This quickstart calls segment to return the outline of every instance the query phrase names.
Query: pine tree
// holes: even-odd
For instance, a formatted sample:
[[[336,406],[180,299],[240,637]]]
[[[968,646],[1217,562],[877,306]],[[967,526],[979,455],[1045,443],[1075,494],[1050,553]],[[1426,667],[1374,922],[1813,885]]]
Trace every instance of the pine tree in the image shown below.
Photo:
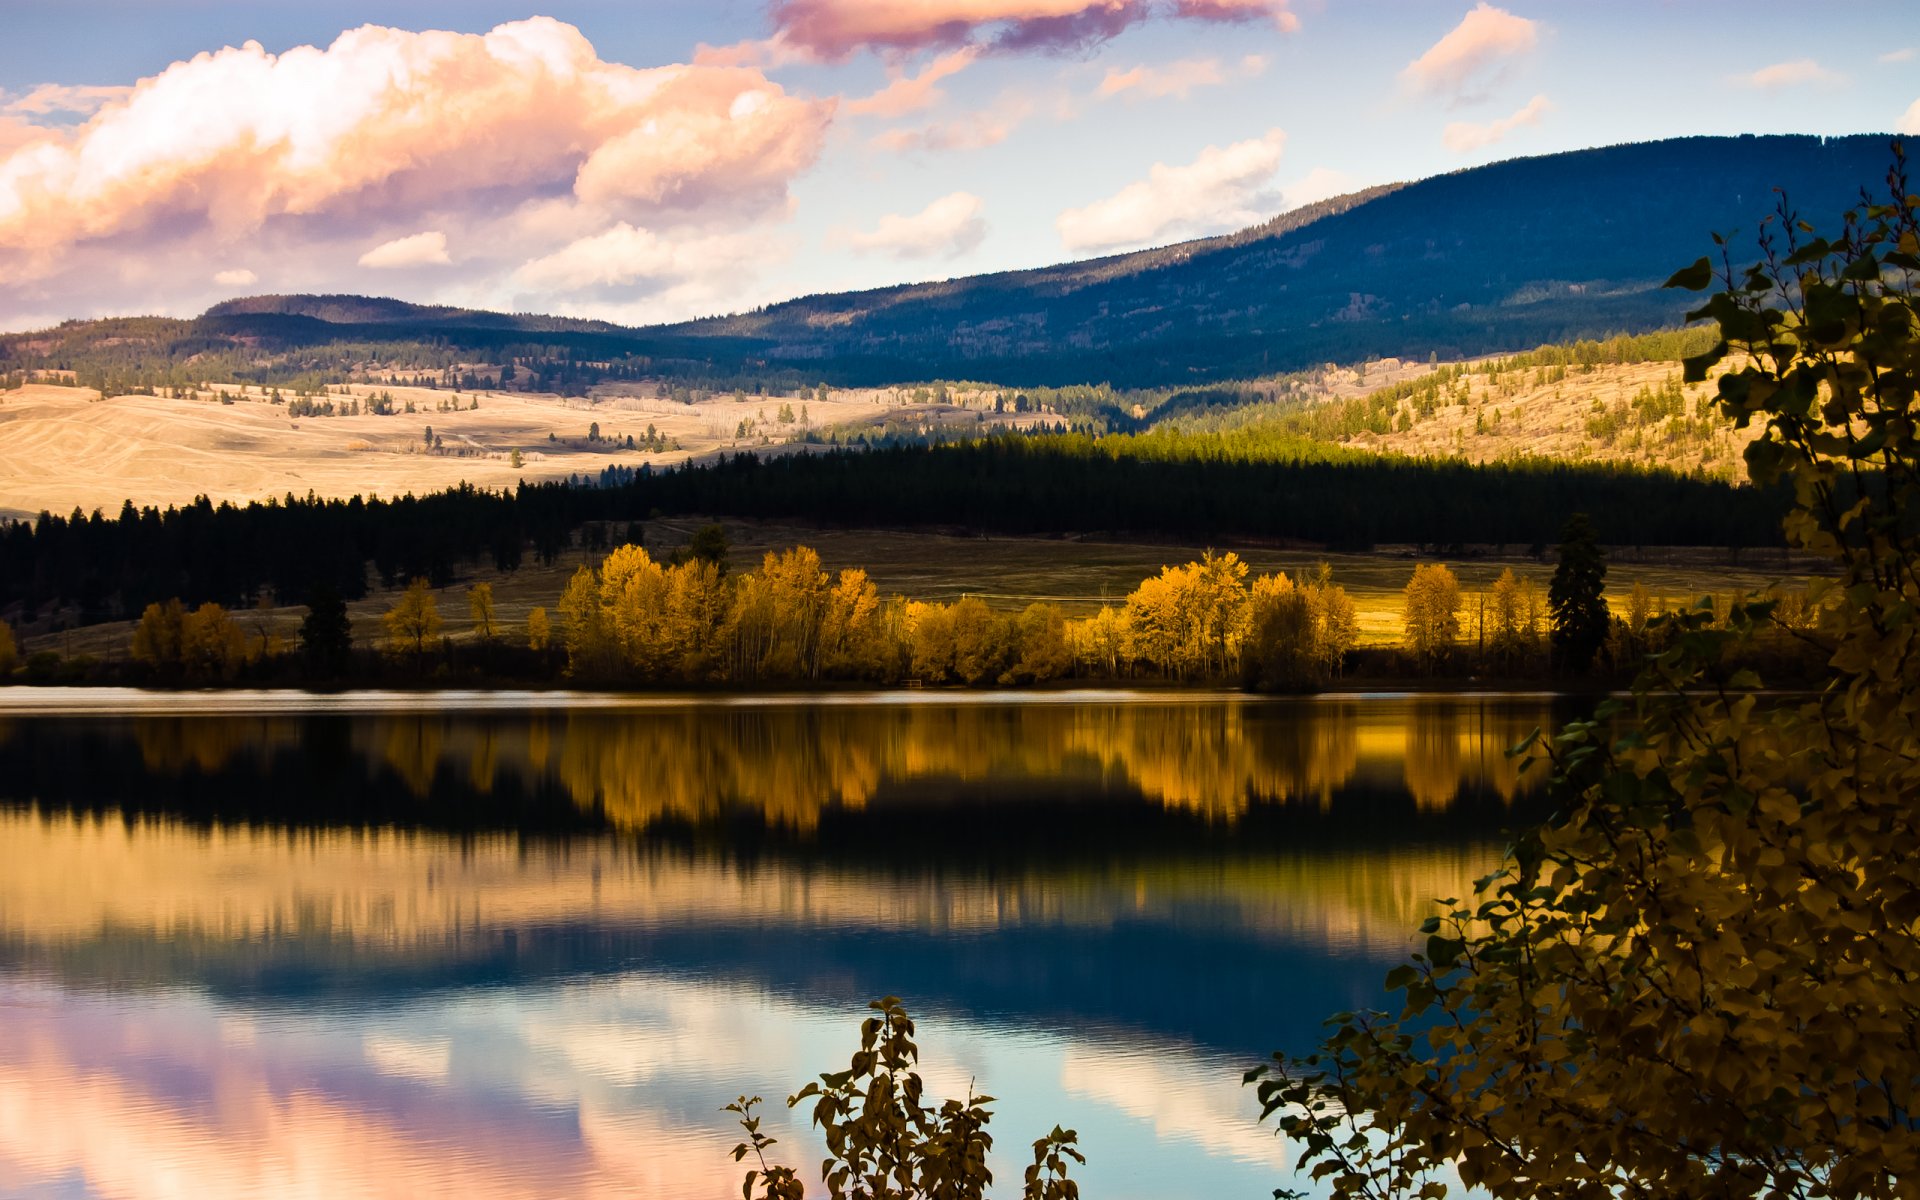
[[[344,601],[330,588],[323,585],[314,588],[309,598],[308,611],[298,632],[302,655],[310,672],[317,676],[328,677],[340,674],[346,667],[351,648],[351,624]]]
[[[1586,674],[1607,637],[1610,618],[1604,598],[1606,561],[1596,535],[1585,513],[1575,513],[1563,529],[1558,564],[1549,586],[1549,607],[1551,615],[1551,638],[1557,665],[1569,674]]]

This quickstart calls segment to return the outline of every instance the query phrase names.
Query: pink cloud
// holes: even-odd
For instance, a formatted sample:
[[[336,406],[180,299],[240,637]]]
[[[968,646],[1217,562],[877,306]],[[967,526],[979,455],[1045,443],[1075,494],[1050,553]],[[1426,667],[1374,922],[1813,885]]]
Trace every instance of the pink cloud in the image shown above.
[[[446,233],[439,231],[429,231],[390,240],[368,251],[359,258],[357,265],[379,269],[388,269],[451,264]]]
[[[1823,67],[1813,59],[1800,59],[1771,64],[1749,73],[1731,77],[1736,84],[1766,91],[1812,83],[1833,83],[1842,81],[1843,77]]]
[[[778,39],[824,60],[837,61],[860,49],[902,51],[974,45],[1004,50],[1059,50],[1098,44],[1155,15],[1210,22],[1270,21],[1285,31],[1297,26],[1286,0],[1062,0],[775,0],[772,11]]]
[[[124,99],[133,89],[123,86],[82,86],[43,84],[0,107],[0,112],[27,117],[42,117],[60,114],[91,114],[113,101]]]
[[[1531,51],[1538,43],[1539,24],[1481,1],[1457,26],[1401,71],[1402,82],[1417,91],[1461,98],[1470,86],[1488,77],[1505,61]]]
[[[871,95],[843,103],[843,111],[852,115],[869,115],[894,118],[932,106],[944,95],[937,86],[938,82],[960,72],[973,62],[978,52],[974,47],[963,47],[937,58],[916,75],[907,76],[896,68],[888,85]]]
[[[1222,85],[1238,78],[1251,78],[1264,72],[1268,61],[1261,55],[1248,55],[1235,65],[1224,65],[1216,58],[1180,60],[1157,66],[1142,64],[1123,71],[1116,68],[1109,71],[1098,88],[1097,95],[1103,98],[1129,93],[1146,98],[1185,97],[1198,88]]]
[[[139,83],[77,127],[40,129],[0,115],[0,273],[16,284],[33,280],[49,298],[81,289],[102,255],[124,264],[118,284],[140,285],[147,266],[183,277],[205,277],[238,249],[290,245],[317,259],[342,241],[361,246],[430,229],[502,255],[539,233],[570,240],[622,220],[659,227],[785,215],[789,181],[812,166],[822,147],[835,104],[791,95],[752,68],[676,65],[642,69],[602,60],[577,28],[536,17],[475,35],[365,27],[344,33],[328,48],[298,47],[276,56],[255,43],[196,56]],[[402,255],[406,267],[438,260]],[[204,264],[181,273],[181,256]]]
[[[889,130],[874,137],[871,144],[881,149],[897,153],[929,151],[935,152],[979,150],[998,144],[1034,114],[1032,101],[1019,98],[1006,98],[994,107],[965,113],[950,119],[915,128]]]
[[[1443,131],[1443,142],[1448,149],[1456,153],[1467,153],[1498,142],[1514,130],[1522,127],[1535,125],[1554,107],[1545,95],[1536,95],[1523,107],[1511,114],[1488,123],[1457,122],[1449,123]]]

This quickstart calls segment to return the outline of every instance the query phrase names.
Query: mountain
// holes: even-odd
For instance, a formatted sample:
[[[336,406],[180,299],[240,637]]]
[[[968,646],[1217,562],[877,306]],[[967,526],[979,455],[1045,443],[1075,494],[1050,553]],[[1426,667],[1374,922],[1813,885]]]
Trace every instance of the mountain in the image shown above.
[[[418,342],[419,366],[534,360],[565,364],[564,372],[534,371],[539,382],[578,384],[584,370],[713,381],[763,377],[857,385],[959,378],[1025,386],[1106,381],[1124,387],[1177,385],[1386,356],[1460,358],[1678,324],[1691,298],[1660,289],[1669,273],[1710,250],[1710,233],[1731,231],[1735,260],[1755,256],[1754,234],[1784,193],[1815,224],[1830,229],[1865,187],[1880,193],[1891,158],[1886,135],[1694,137],[1517,159],[1323,201],[1235,234],[1040,269],[797,299],[743,314],[642,329],[565,318],[491,313],[353,296],[269,296],[225,302],[194,321],[71,322],[54,331],[0,338],[0,372],[46,366],[176,381],[182,372],[243,364],[248,379],[343,371],[370,360],[406,366],[397,346]]]
[[[815,362],[842,375],[875,379],[944,376],[1039,384],[1100,380],[1171,384],[1386,355],[1455,358],[1679,323],[1690,298],[1660,291],[1667,275],[1711,249],[1709,234],[1736,230],[1734,253],[1752,252],[1754,232],[1783,192],[1816,222],[1831,226],[1866,186],[1878,192],[1892,158],[1886,136],[1835,138],[1796,136],[1678,139],[1513,160],[1328,201],[1236,235],[1064,266],[791,301],[748,314],[675,326],[675,333],[723,335],[759,344],[771,362]]]

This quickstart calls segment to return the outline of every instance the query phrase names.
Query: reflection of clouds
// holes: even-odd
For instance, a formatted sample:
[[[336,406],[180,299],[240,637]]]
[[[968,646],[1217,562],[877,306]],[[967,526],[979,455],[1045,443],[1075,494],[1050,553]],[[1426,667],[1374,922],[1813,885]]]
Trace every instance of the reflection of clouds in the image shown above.
[[[1248,1121],[1249,1094],[1230,1068],[1198,1076],[1183,1060],[1140,1049],[1086,1046],[1064,1060],[1061,1086],[1070,1095],[1087,1097],[1150,1125],[1159,1141],[1181,1140],[1203,1148],[1209,1153],[1283,1172],[1292,1157],[1288,1143]]]
[[[362,1049],[369,1063],[384,1074],[430,1082],[446,1081],[450,1067],[452,1046],[446,1038],[420,1043],[396,1037],[370,1034],[363,1040]]]
[[[738,1133],[718,1107],[741,1091],[768,1096],[767,1124],[786,1161],[809,1171],[822,1151],[816,1134],[779,1100],[815,1073],[845,1066],[863,1012],[824,1009],[740,986],[637,973],[599,984],[451,994],[366,1013],[329,1009],[248,1014],[188,993],[98,996],[42,988],[37,1000],[0,986],[0,1168],[12,1182],[80,1182],[87,1194],[141,1200],[152,1197],[715,1197],[738,1194],[739,1172],[727,1154]],[[1261,1194],[1284,1175],[1271,1138],[1257,1127],[1230,1062],[1129,1035],[1125,1053],[1097,1037],[1060,1036],[921,1014],[920,1038],[930,1096],[961,1095],[969,1084],[1004,1098],[994,1125],[1004,1151],[990,1162],[996,1175],[1017,1180],[1028,1142],[1055,1121],[1081,1129],[1084,1145],[1109,1149],[1082,1174],[1090,1195],[1119,1194],[1138,1182],[1126,1160],[1145,1156],[1194,1195]],[[390,1070],[396,1061],[426,1055],[446,1059],[445,1075]],[[254,1031],[246,1043],[227,1036],[236,1025]]]

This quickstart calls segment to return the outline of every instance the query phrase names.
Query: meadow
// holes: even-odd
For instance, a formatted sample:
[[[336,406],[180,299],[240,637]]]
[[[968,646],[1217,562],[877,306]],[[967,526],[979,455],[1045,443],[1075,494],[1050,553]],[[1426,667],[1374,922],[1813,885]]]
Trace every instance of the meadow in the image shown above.
[[[864,568],[882,595],[946,604],[971,595],[1006,613],[1040,600],[1057,604],[1071,616],[1087,616],[1105,604],[1120,604],[1144,578],[1200,557],[1206,549],[1236,552],[1257,573],[1283,571],[1299,579],[1325,562],[1356,604],[1360,646],[1394,646],[1402,641],[1402,591],[1416,563],[1444,560],[1458,576],[1468,605],[1507,568],[1545,588],[1554,561],[1519,555],[1441,558],[1401,546],[1359,555],[1228,541],[1209,547],[1164,541],[986,537],[921,532],[834,529],[728,519],[729,565],[738,572],[757,567],[764,553],[803,544],[818,551],[824,569]],[[1624,616],[1627,596],[1637,582],[1673,607],[1710,595],[1805,583],[1806,565],[1777,552],[1747,551],[1736,564],[1724,552],[1672,550],[1613,560],[1608,577],[1607,601]],[[480,566],[435,594],[449,636],[472,637],[466,593],[473,584],[489,583],[494,589],[497,622],[512,637],[523,636],[528,613],[537,606],[553,611],[569,578],[581,565],[597,563],[606,553],[575,547],[545,566],[532,559],[511,574]],[[117,660],[127,657],[134,621],[118,621],[27,637],[24,649]],[[377,590],[348,605],[357,644],[372,648],[380,637],[380,619],[400,593]],[[249,633],[292,639],[306,608],[268,605],[238,614]],[[645,522],[643,543],[658,557],[684,545],[705,519],[677,517]]]

